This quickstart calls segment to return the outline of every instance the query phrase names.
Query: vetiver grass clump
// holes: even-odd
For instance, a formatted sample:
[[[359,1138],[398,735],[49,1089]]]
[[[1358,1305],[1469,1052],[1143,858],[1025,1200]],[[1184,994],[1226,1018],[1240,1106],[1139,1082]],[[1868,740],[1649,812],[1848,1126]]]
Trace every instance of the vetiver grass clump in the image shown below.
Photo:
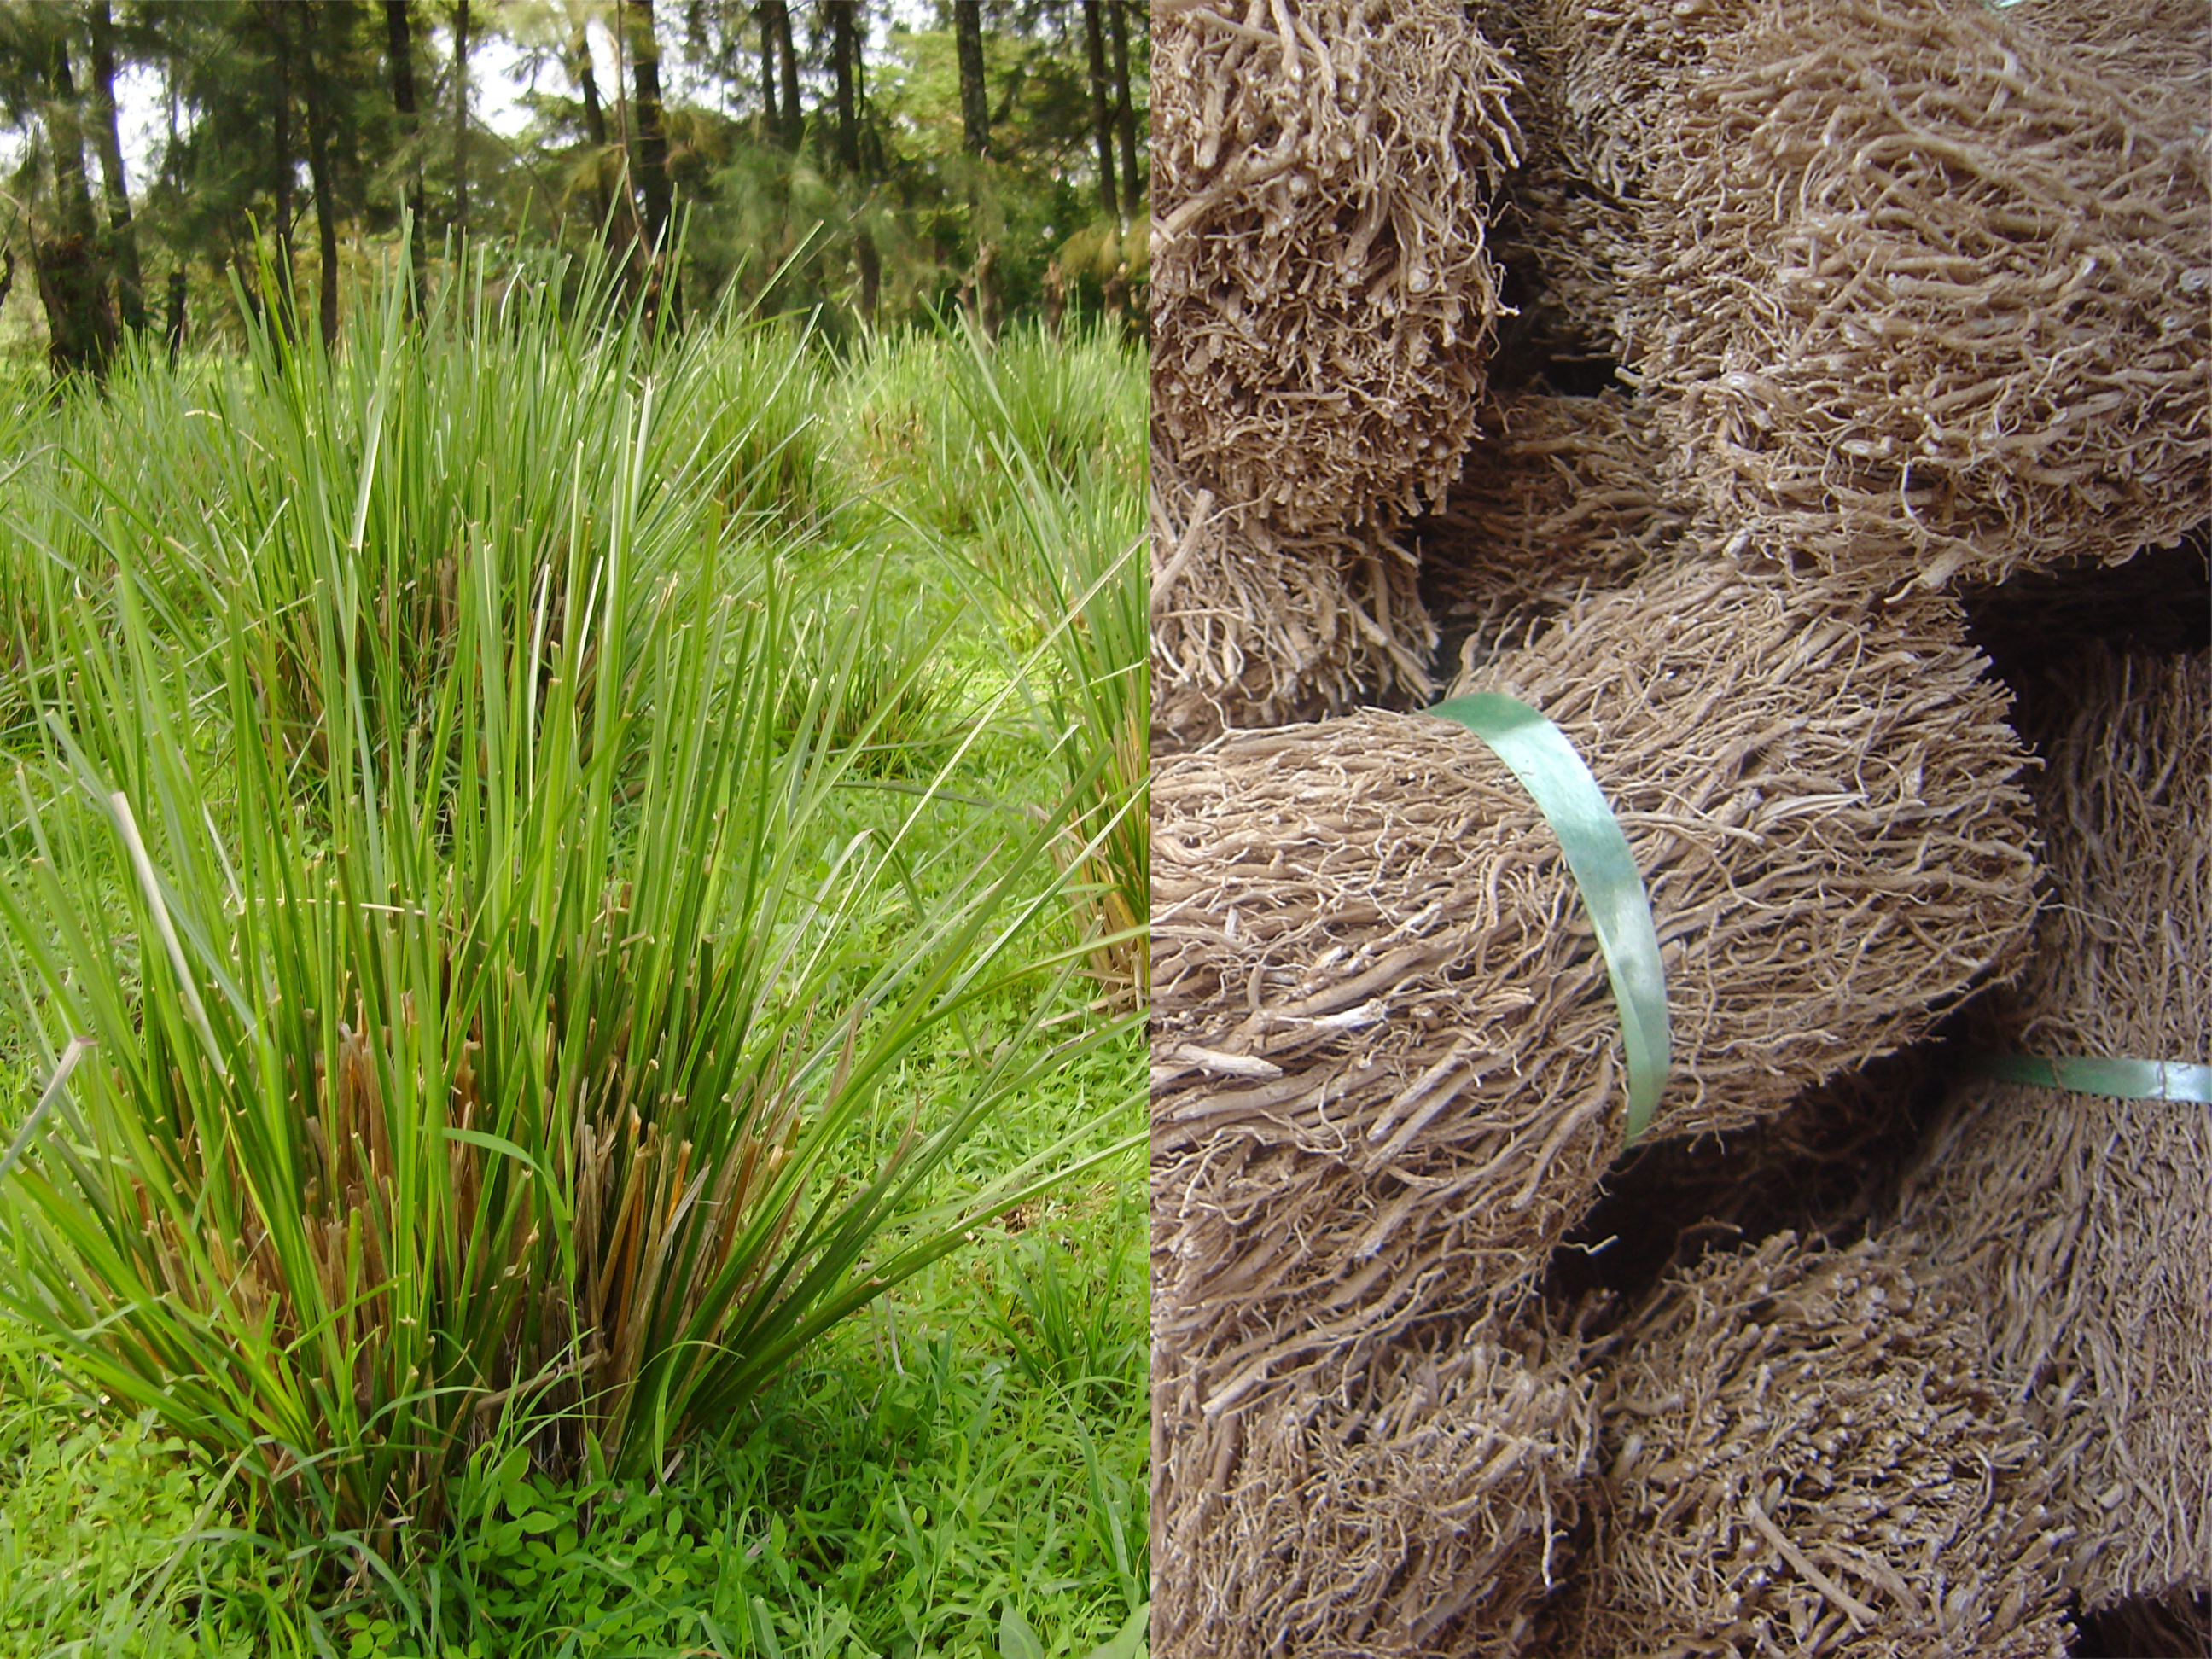
[[[66,542],[91,605],[39,606],[54,660],[10,812],[31,859],[0,867],[0,903],[42,1085],[0,1182],[0,1297],[82,1397],[137,1411],[235,1482],[279,1539],[336,1553],[365,1585],[469,1525],[499,1470],[550,1489],[650,1490],[696,1444],[738,1424],[811,1343],[1070,1169],[1106,1156],[1133,1093],[1091,1092],[1060,1136],[1007,1136],[988,1162],[961,1155],[1030,1088],[1129,1048],[1127,1022],[1085,1015],[1069,982],[1104,935],[1068,927],[1068,890],[1131,808],[1092,809],[1115,753],[1028,766],[1018,811],[956,799],[946,781],[1011,732],[1041,644],[921,775],[883,779],[861,763],[889,718],[880,704],[842,732],[884,611],[877,586],[806,624],[823,649],[805,665],[787,653],[825,547],[730,484],[751,471],[727,422],[698,438],[707,348],[543,315],[469,335],[406,334],[391,302],[377,350],[326,362],[267,338],[217,387],[224,489],[198,539],[150,545],[129,522],[57,525],[31,551],[53,568]],[[496,370],[537,375],[527,413],[488,404]],[[915,1069],[948,1048],[963,1056],[950,1102]],[[1122,1538],[1140,1595],[1142,1524]],[[6,503],[21,523],[63,488]]]

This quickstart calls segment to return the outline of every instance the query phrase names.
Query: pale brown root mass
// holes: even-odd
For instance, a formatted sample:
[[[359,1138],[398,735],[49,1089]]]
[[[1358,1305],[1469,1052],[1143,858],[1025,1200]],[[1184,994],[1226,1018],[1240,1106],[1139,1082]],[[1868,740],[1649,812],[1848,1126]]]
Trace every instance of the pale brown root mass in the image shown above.
[[[1227,729],[1273,726],[1342,712],[1364,702],[1400,697],[1425,702],[1432,690],[1427,667],[1437,635],[1418,592],[1416,561],[1400,537],[1378,522],[1293,534],[1279,531],[1259,509],[1224,501],[1188,473],[1170,451],[1156,442],[1151,464],[1152,744],[1156,752],[1192,746]]]
[[[1915,1230],[1928,1267],[1979,1307],[1988,1327],[1991,1372],[2051,1443],[2061,1498],[2075,1533],[2069,1578],[2093,1611],[2129,1597],[2166,1598],[2212,1593],[2212,1112],[2190,1102],[2124,1100],[1978,1079],[1960,1085],[1906,1188],[1899,1224]],[[2002,1053],[2212,1062],[2212,654],[2155,659],[2090,650],[2060,672],[2077,713],[2047,744],[2048,769],[2034,784],[2045,832],[2051,890],[2027,968],[1978,1035]]]
[[[1530,390],[1494,400],[1486,412],[1485,430],[1437,510],[1416,526],[1424,592],[1440,622],[1469,627],[1478,649],[1493,649],[1589,593],[1625,587],[1689,538],[1695,507],[1665,483],[1667,445],[1646,404],[1620,390],[1609,389],[1585,398]]]
[[[1472,433],[1498,308],[1496,268],[1484,245],[1489,200],[1520,150],[1509,99],[1519,83],[1510,62],[1447,0],[1251,0],[1243,6],[1163,8],[1154,37],[1152,333],[1154,413],[1185,462],[1231,500],[1255,506],[1286,534],[1334,530],[1373,514],[1409,515],[1447,483]]]
[[[2145,545],[2170,543],[2212,511],[2212,151],[2161,125],[2074,54],[1986,9],[1941,0],[1759,0],[1736,7],[1745,27],[1703,47],[1703,72],[1668,81],[1633,143],[1646,191],[1647,255],[1626,275],[1635,293],[1636,374],[1682,444],[1681,461],[1723,517],[1770,526],[1814,565],[1874,586],[1990,580],[2074,558],[2123,562]]]
[[[1163,1370],[1155,1390],[1156,1569],[1152,1650],[1166,1659],[1296,1654],[1316,1659],[1510,1659],[1529,1651],[1540,1604],[1566,1571],[1596,1440],[1591,1382],[1577,1337],[1532,1320],[1425,1330],[1364,1370],[1340,1364],[1259,1394],[1233,1410],[1208,1413],[1172,1370]]]
[[[1472,733],[1436,717],[1368,711],[1310,726],[1229,737],[1157,764],[1153,781],[1153,1219],[1156,1341],[1196,1374],[1200,1398],[1231,1400],[1348,1346],[1371,1346],[1423,1314],[1510,1302],[1585,1208],[1621,1140],[1625,1103],[1618,1018],[1586,913],[1553,834],[1520,784]],[[1606,792],[1646,883],[1668,977],[1674,1069],[1652,1132],[1665,1138],[1751,1123],[1826,1077],[1920,1036],[1941,1008],[2008,966],[2033,915],[2027,799],[2013,780],[2024,758],[1950,599],[1926,595],[1892,606],[1757,580],[1717,561],[1576,605],[1532,647],[1498,657],[1476,679],[1534,706],[1565,732]]]
[[[1599,1380],[1605,1471],[1592,1490],[1595,1535],[1555,1614],[1557,1659],[1739,1659],[1778,1653],[1820,1659],[2060,1659],[2069,1650],[2059,1570],[2063,1527],[2046,1505],[2051,1474],[2041,1437],[1998,1397],[1982,1370],[1973,1320],[1916,1276],[1903,1256],[1875,1240],[1837,1251],[1783,1232],[1753,1250],[1715,1254],[1667,1279],[1620,1334]]]

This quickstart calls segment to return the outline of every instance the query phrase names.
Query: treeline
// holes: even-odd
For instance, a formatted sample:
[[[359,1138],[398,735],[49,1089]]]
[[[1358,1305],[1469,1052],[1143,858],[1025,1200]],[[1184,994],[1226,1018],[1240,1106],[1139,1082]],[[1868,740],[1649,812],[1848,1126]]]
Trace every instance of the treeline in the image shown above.
[[[926,28],[884,0],[0,0],[0,307],[27,268],[57,371],[102,371],[125,333],[152,331],[177,344],[226,325],[241,303],[332,342],[341,334],[349,266],[389,254],[410,216],[416,284],[426,292],[475,241],[603,250],[643,300],[673,324],[725,295],[770,311],[816,313],[832,332],[963,307],[988,328],[1015,315],[1103,311],[1141,327],[1146,301],[1149,9],[1134,0],[941,0]],[[155,120],[152,139],[126,145],[126,112]],[[520,76],[522,90],[492,110],[496,83]]]

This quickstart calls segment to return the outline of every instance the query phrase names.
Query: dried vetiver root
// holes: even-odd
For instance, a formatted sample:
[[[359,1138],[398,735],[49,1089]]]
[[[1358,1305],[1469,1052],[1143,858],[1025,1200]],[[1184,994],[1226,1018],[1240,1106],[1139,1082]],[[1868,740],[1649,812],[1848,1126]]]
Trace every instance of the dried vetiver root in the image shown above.
[[[2114,3],[2085,6],[2065,0],[2021,0],[2007,9],[2007,21],[2060,48],[2142,109],[2152,121],[2185,135],[2203,123],[2212,106],[2212,25],[2200,0],[2115,0]]]
[[[1559,1607],[1553,1652],[1564,1659],[1700,1658],[1786,1653],[1810,1659],[2058,1659],[2068,1651],[2059,1568],[2063,1523],[2045,1506],[2051,1475],[2041,1437],[2000,1399],[1982,1370],[1975,1323],[1877,1240],[1840,1250],[1802,1245],[1786,1232],[1747,1252],[1716,1253],[1665,1281],[1621,1334],[1599,1381],[1606,1471],[1593,1487],[1595,1533]]]
[[[1693,511],[1664,484],[1667,445],[1644,404],[1618,389],[1576,398],[1532,390],[1493,403],[1485,421],[1487,434],[1475,445],[1440,509],[1416,526],[1423,589],[1440,621],[1473,625],[1475,639],[1499,642],[1535,618],[1553,614],[1587,592],[1622,587],[1686,537]]]
[[[1663,155],[1680,87],[1702,67],[1715,46],[1750,25],[1766,0],[1537,0],[1529,15],[1529,33],[1544,91],[1547,134],[1555,139],[1565,173],[1592,182],[1607,199],[1626,205],[1639,204],[1649,198],[1652,167]]]
[[[1413,513],[1449,481],[1474,430],[1485,354],[1499,311],[1496,270],[1483,243],[1488,200],[1518,155],[1519,136],[1507,103],[1516,74],[1451,0],[1253,0],[1240,8],[1166,3],[1156,16],[1153,55],[1154,252],[1152,270],[1154,413],[1186,463],[1229,499],[1257,506],[1285,533],[1334,530],[1373,514]]]
[[[2188,1100],[2127,1100],[1984,1079],[1960,1084],[1905,1188],[1899,1224],[1915,1231],[1929,1273],[1942,1275],[1984,1312],[1992,1373],[2051,1442],[2073,1540],[2069,1579],[2092,1610],[2129,1598],[2212,1593],[2212,1110]],[[2056,672],[2074,715],[2045,745],[2048,767],[2033,786],[2045,829],[2051,891],[2027,969],[1977,1035],[1988,1046],[2014,1055],[2212,1062],[2212,653],[2159,659],[2088,650]]]
[[[1528,1321],[1419,1332],[1364,1369],[1340,1363],[1255,1395],[1231,1411],[1208,1413],[1171,1366],[1160,1370],[1155,1389],[1153,1651],[1169,1659],[1296,1653],[1314,1659],[1509,1658],[1528,1651],[1540,1606],[1565,1571],[1596,1438],[1591,1383],[1577,1337]]]
[[[1152,782],[1154,1330],[1164,1351],[1193,1357],[1203,1398],[1232,1398],[1347,1342],[1374,1342],[1425,1311],[1510,1298],[1583,1212],[1623,1140],[1625,1095],[1619,1018],[1587,912],[1550,825],[1483,741],[1441,718],[1371,711],[1286,732],[1232,733],[1201,751],[1158,761]],[[1504,654],[1455,690],[1508,691],[1556,722],[1587,763],[1612,805],[1648,889],[1667,972],[1674,1070],[1652,1128],[1661,1137],[1725,1129],[1779,1109],[1803,1088],[1921,1035],[1939,1009],[2008,963],[2033,918],[2028,799],[2012,781],[2025,758],[1950,599],[1923,594],[1893,604],[1753,577],[1719,560],[1676,568],[1630,591],[1581,602],[1529,647]]]
[[[1279,725],[1343,711],[1364,702],[1401,696],[1425,702],[1432,689],[1426,665],[1437,636],[1418,592],[1415,558],[1379,525],[1285,535],[1255,509],[1227,504],[1194,481],[1158,442],[1152,453],[1151,601],[1153,748],[1158,751],[1194,745],[1225,728]]]
[[[1668,206],[1644,216],[1649,257],[1632,270],[1639,381],[1683,443],[1686,464],[1724,517],[1768,523],[1814,565],[1873,586],[1991,580],[2069,558],[2122,562],[2146,545],[2171,542],[2212,511],[2212,159],[2201,142],[2161,126],[2070,54],[1986,8],[1945,0],[1763,0],[1725,40],[1701,40],[1702,73],[1672,77],[1635,134],[1650,197]]]
[[[1492,234],[1498,262],[1521,285],[1515,298],[1516,320],[1501,326],[1501,340],[1509,337],[1540,367],[1559,363],[1617,363],[1629,355],[1632,321],[1627,287],[1615,272],[1638,242],[1633,212],[1567,172],[1554,155],[1537,156],[1509,182]]]

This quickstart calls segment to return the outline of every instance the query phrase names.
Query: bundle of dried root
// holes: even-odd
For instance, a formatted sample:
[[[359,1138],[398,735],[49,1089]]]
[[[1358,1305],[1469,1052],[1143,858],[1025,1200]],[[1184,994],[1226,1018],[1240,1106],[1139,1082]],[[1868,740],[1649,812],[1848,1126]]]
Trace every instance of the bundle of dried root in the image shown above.
[[[1537,363],[1618,362],[1631,355],[1632,321],[1629,289],[1617,272],[1640,245],[1633,211],[1565,170],[1554,155],[1543,155],[1512,178],[1501,204],[1494,234],[1498,260],[1519,288],[1509,283],[1518,318],[1500,330],[1513,340],[1501,357],[1517,347]]]
[[[1899,1224],[1916,1230],[1927,1261],[1984,1310],[1993,1372],[2051,1441],[2069,1518],[2078,1530],[2069,1571],[2087,1606],[2212,1591],[2212,1114],[2189,1102],[2121,1100],[1980,1080],[1960,1086],[1906,1188]],[[2049,769],[2035,787],[2049,847],[2052,899],[2039,922],[2031,963],[1987,1038],[2012,1053],[2212,1062],[2212,654],[2159,660],[2087,652],[2066,674],[2078,713],[2047,747]]]
[[[1424,592],[1441,619],[1474,625],[1477,640],[1499,641],[1533,618],[1556,612],[1587,592],[1622,587],[1684,538],[1693,515],[1663,484],[1668,446],[1644,404],[1621,391],[1577,398],[1534,390],[1492,403],[1484,424],[1491,433],[1474,447],[1441,508],[1416,528]]]
[[[1531,1324],[1424,1331],[1363,1370],[1338,1363],[1294,1384],[1273,1387],[1232,1412],[1209,1413],[1170,1372],[1156,1386],[1154,1652],[1221,1659],[1288,1653],[1331,1659],[1376,1656],[1504,1659],[1528,1651],[1540,1604],[1564,1574],[1595,1448],[1595,1420],[1579,1340]]]
[[[1992,10],[1946,0],[1765,0],[1750,27],[1711,47],[1703,73],[1673,83],[1645,161],[1668,211],[1647,217],[1650,260],[1634,271],[1643,380],[1681,438],[1700,485],[1728,517],[1767,520],[1820,567],[1872,585],[1989,579],[2073,556],[2121,562],[2145,545],[2172,541],[2212,508],[2212,155],[2153,122],[2096,75]]]
[[[1220,12],[1188,0],[1160,9],[1153,52],[1155,245],[1152,270],[1153,409],[1186,462],[1233,500],[1258,503],[1283,531],[1334,530],[1374,510],[1413,512],[1448,482],[1474,429],[1485,354],[1498,313],[1496,270],[1483,246],[1488,199],[1518,155],[1519,136],[1506,103],[1516,76],[1452,0],[1255,0]]]
[[[1286,732],[1241,733],[1157,765],[1153,781],[1153,1131],[1155,1329],[1166,1348],[1203,1356],[1202,1394],[1232,1397],[1313,1353],[1379,1336],[1425,1310],[1509,1297],[1583,1212],[1621,1142],[1624,1101],[1618,1018],[1587,915],[1553,832],[1482,741],[1442,719],[1370,711]],[[2011,781],[2024,757],[1948,599],[1925,594],[1889,607],[1834,592],[1794,591],[1721,562],[1694,564],[1573,608],[1532,647],[1501,656],[1479,678],[1547,714],[1579,749],[1610,799],[1647,884],[1668,977],[1674,1068],[1653,1131],[1663,1138],[1750,1122],[1825,1077],[1920,1035],[1938,1008],[2008,961],[2033,917],[2027,798]]]
[[[1531,11],[1530,33],[1537,61],[1542,65],[1552,120],[1566,173],[1596,185],[1605,197],[1625,206],[1640,206],[1649,199],[1654,160],[1663,154],[1680,85],[1700,69],[1717,44],[1749,26],[1766,0],[1538,0]]]
[[[1191,746],[1228,727],[1279,725],[1395,696],[1425,701],[1431,690],[1426,666],[1437,637],[1419,594],[1414,556],[1379,526],[1285,535],[1254,508],[1230,507],[1192,479],[1163,444],[1152,451],[1151,602],[1153,746],[1157,751]]]
[[[1973,1321],[1917,1278],[1900,1256],[1873,1240],[1844,1250],[1804,1247],[1784,1233],[1749,1252],[1716,1254],[1665,1283],[1624,1333],[1599,1384],[1608,1469],[1594,1488],[1596,1534],[1559,1607],[1557,1653],[1572,1659],[1664,1654],[1686,1659],[1767,1654],[1858,1659],[2058,1658],[2068,1650],[2058,1568],[2063,1528],[2045,1507],[2051,1477],[2041,1438],[1997,1399],[1983,1371]]]

